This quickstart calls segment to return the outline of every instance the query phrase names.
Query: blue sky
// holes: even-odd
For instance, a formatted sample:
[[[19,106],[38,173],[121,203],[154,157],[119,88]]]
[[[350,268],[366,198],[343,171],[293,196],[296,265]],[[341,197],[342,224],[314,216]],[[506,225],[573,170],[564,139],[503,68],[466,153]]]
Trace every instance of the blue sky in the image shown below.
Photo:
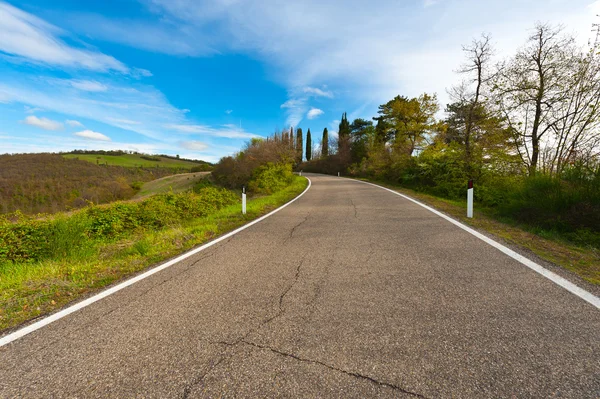
[[[591,26],[600,10],[600,1],[582,0],[380,0],[376,2],[316,0],[291,1],[195,0],[114,0],[92,1],[68,0],[0,0],[0,153],[62,151],[77,149],[120,149],[172,154],[214,161],[237,150],[253,136],[265,136],[290,126],[310,128],[316,138],[325,126],[335,132],[341,113],[347,111],[350,118],[375,116],[378,105],[398,95],[416,96],[425,91],[437,93],[441,103],[447,103],[446,89],[460,80],[455,73],[462,60],[461,47],[483,32],[492,34],[498,59],[513,53],[524,41],[536,21],[561,23],[583,43],[589,39]]]

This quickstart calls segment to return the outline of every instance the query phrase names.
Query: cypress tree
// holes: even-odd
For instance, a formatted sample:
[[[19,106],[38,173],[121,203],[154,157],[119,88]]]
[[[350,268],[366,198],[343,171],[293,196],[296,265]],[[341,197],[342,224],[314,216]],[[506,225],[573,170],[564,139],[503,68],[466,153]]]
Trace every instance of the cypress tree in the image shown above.
[[[325,129],[324,127],[323,134],[321,144],[322,147],[321,152],[323,157],[327,157],[329,155],[328,144],[328,131],[327,126]]]
[[[291,149],[293,150],[295,147],[294,136],[294,132],[293,127],[290,127],[289,137],[290,145]]]
[[[340,124],[339,125],[338,134],[340,141],[348,139],[350,135],[350,124],[347,119],[347,115],[344,111]]]
[[[306,160],[309,161],[311,160],[312,156],[312,142],[310,129],[309,128],[307,132],[306,145]]]
[[[301,163],[302,161],[303,139],[302,130],[301,128],[297,128],[296,133],[296,151],[297,163]]]
[[[350,135],[351,131],[350,124],[347,119],[347,115],[344,111],[341,121],[339,125],[338,134],[338,153],[342,160],[342,164],[349,165],[350,161]]]

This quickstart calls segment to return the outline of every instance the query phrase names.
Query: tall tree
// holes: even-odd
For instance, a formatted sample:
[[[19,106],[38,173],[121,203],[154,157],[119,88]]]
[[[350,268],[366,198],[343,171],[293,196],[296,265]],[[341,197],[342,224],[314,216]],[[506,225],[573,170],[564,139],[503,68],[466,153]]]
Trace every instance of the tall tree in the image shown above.
[[[303,133],[301,128],[297,128],[296,133],[296,160],[297,164],[302,162],[303,138]]]
[[[436,96],[425,93],[417,98],[408,99],[407,97],[397,96],[386,104],[380,105],[379,110],[380,118],[387,124],[389,133],[394,139],[394,149],[412,156],[415,151],[421,149],[422,144],[426,142],[428,136],[437,126],[435,115],[439,109],[439,107]]]
[[[347,114],[344,112],[341,119],[338,130],[338,155],[343,166],[348,166],[350,162],[350,124],[347,119]]]
[[[554,111],[564,103],[569,91],[566,84],[570,81],[574,60],[572,56],[574,43],[574,38],[562,34],[561,28],[545,24],[537,24],[526,45],[508,62],[500,65],[494,80],[493,90],[496,104],[506,120],[513,134],[517,150],[530,175],[536,174],[546,138],[563,116]]]
[[[373,120],[377,121],[375,128],[375,145],[385,145],[390,139],[389,127],[382,116],[374,117]]]
[[[290,147],[293,151],[297,145],[297,143],[295,143],[294,136],[294,131],[293,127],[290,127],[289,138]]]
[[[306,144],[306,160],[309,161],[311,160],[312,156],[312,140],[311,136],[310,127],[307,131]]]
[[[329,154],[329,141],[328,130],[326,126],[323,131],[322,139],[321,144],[321,156],[326,158]]]
[[[482,95],[486,85],[490,79],[489,71],[492,53],[491,39],[489,35],[483,34],[480,39],[475,39],[470,45],[462,47],[468,59],[457,72],[467,78],[458,86],[453,88],[450,92],[451,98],[456,102],[448,107],[447,111],[454,111],[455,115],[450,117],[456,117],[463,120],[463,129],[458,129],[454,124],[452,134],[461,136],[459,140],[464,148],[464,162],[467,175],[472,178],[474,165],[478,161],[473,159],[473,147],[484,133],[480,126],[487,122],[486,117],[490,116],[485,109],[485,100]]]
[[[364,120],[366,119],[356,118],[350,126],[351,142],[351,154],[352,162],[359,163],[367,156],[368,149],[368,145],[375,132],[372,121]]]

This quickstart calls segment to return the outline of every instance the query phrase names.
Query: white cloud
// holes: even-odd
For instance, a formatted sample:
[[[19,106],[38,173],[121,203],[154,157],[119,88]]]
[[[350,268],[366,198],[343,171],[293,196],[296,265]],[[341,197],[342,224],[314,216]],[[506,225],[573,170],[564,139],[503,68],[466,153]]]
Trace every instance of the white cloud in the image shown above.
[[[66,120],[66,122],[65,122],[68,126],[75,127],[84,127],[84,125],[80,122],[76,120]]]
[[[535,21],[564,22],[570,30],[575,30],[587,39],[595,12],[587,7],[591,0],[555,0],[547,2],[540,8],[536,2],[524,2],[520,0],[498,0],[494,1],[462,0],[449,1],[427,0],[414,1],[382,0],[377,3],[377,12],[373,13],[373,4],[359,0],[348,0],[342,8],[336,0],[307,0],[296,2],[217,0],[209,2],[199,2],[195,0],[144,0],[161,19],[175,20],[185,35],[171,32],[176,40],[185,40],[195,36],[202,40],[211,32],[222,40],[216,42],[213,36],[213,46],[223,52],[246,53],[264,62],[277,80],[291,90],[320,87],[325,82],[348,100],[380,104],[399,94],[415,97],[424,91],[437,92],[443,102],[445,98],[445,89],[459,80],[454,72],[462,61],[461,45],[468,43],[482,32],[489,32],[498,42],[498,56],[503,55],[506,46],[512,52],[524,42]],[[298,121],[298,116],[287,108],[289,121]],[[308,89],[303,95],[316,94],[314,90]],[[367,113],[377,111],[374,105]],[[337,29],[323,29],[333,25]],[[397,23],[400,15],[403,23]],[[354,24],[347,21],[362,21]],[[303,55],[300,61],[297,54]]]
[[[24,106],[25,113],[32,114],[36,112],[40,112],[45,111],[41,108],[34,107]]]
[[[59,130],[63,128],[63,124],[57,121],[51,120],[43,117],[39,118],[34,115],[31,115],[26,117],[23,123],[40,128],[45,130],[49,130],[54,131]]]
[[[71,80],[70,83],[74,88],[85,91],[92,92],[103,92],[107,90],[107,86],[101,83],[96,81],[82,80]]]
[[[202,142],[198,141],[182,141],[181,143],[180,141],[180,146],[185,149],[187,149],[193,151],[203,151],[207,149],[208,145]]]
[[[287,114],[286,123],[287,126],[298,126],[300,122],[303,118],[306,112],[307,112],[306,97],[301,97],[299,98],[294,98],[288,99],[285,103],[281,104],[280,108],[286,110],[286,116]]]
[[[334,97],[332,91],[322,90],[321,89],[307,86],[303,88],[303,92],[309,94],[319,97],[333,98]]]
[[[311,108],[308,112],[307,114],[307,118],[310,120],[314,119],[319,116],[325,113],[321,109],[315,108]]]
[[[139,125],[143,124],[141,122],[127,119],[122,119],[109,117],[108,119],[107,117],[107,121],[122,125]]]
[[[96,132],[89,130],[85,130],[83,131],[74,133],[74,135],[82,138],[99,141],[111,141],[111,139],[107,136],[101,133]]]
[[[0,51],[27,61],[65,67],[81,68],[96,71],[117,71],[123,73],[129,73],[129,68],[114,58],[97,51],[84,48],[74,48],[58,38],[65,33],[52,25],[34,16],[4,2],[0,2]]]
[[[224,112],[229,115],[230,114],[234,111],[229,109]]]
[[[216,127],[212,127],[204,125],[180,124],[167,124],[163,126],[167,129],[190,134],[203,134],[214,137],[236,139],[249,139],[262,136],[247,132],[243,129],[233,124],[227,124]]]
[[[170,139],[162,127],[165,124],[186,123],[184,112],[172,106],[162,93],[151,86],[137,85],[133,88],[112,83],[108,92],[94,92],[74,90],[68,81],[43,77],[34,77],[18,72],[13,71],[0,82],[0,92],[6,93],[13,101],[21,103],[70,116],[70,119],[81,119],[92,120],[137,133],[156,140],[169,141]]]

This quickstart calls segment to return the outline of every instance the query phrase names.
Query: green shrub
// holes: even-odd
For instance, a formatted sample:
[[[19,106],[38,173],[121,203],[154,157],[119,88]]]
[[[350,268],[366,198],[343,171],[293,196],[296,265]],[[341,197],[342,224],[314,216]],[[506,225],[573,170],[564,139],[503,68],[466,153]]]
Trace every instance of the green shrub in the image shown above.
[[[257,193],[270,194],[280,190],[291,184],[292,180],[293,180],[292,165],[280,163],[279,164],[267,163],[267,164],[259,167],[254,171],[253,176],[249,183],[248,188],[251,191]]]
[[[53,218],[37,219],[17,213],[0,217],[0,261],[35,261],[40,259],[65,257],[87,250],[94,241],[116,239],[140,230],[154,230],[186,220],[206,216],[222,208],[239,202],[237,195],[226,189],[207,186],[192,192],[176,194],[172,193],[157,195],[139,202],[119,203],[103,206],[92,206],[70,215],[59,215]],[[143,248],[136,249],[141,253]]]

